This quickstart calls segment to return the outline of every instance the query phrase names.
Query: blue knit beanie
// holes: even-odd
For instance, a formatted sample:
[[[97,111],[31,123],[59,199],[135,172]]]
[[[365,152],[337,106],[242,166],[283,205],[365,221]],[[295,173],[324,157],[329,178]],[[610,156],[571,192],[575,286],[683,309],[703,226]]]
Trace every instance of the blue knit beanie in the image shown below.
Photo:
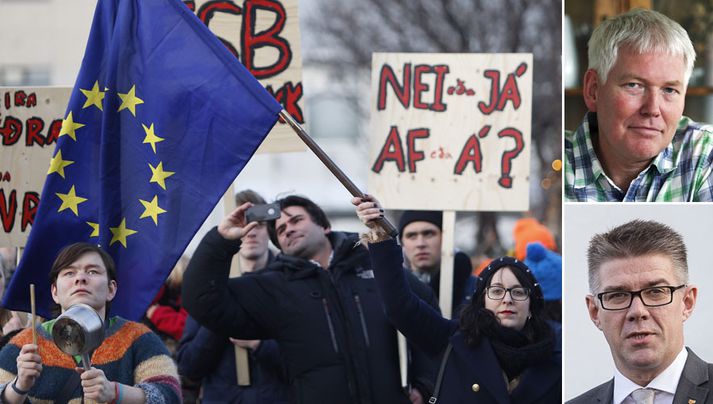
[[[525,260],[526,265],[530,268],[537,279],[542,288],[545,301],[554,301],[561,300],[562,290],[562,257],[558,254],[544,247],[543,243],[537,242],[532,242],[527,245],[527,252]]]

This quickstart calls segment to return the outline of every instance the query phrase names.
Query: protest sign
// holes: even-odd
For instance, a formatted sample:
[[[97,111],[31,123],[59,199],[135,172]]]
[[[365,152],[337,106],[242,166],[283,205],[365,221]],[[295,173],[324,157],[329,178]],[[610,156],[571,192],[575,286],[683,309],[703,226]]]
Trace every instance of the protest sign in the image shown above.
[[[302,78],[302,61],[301,57],[298,6],[298,0],[224,1],[208,0],[210,1],[183,1],[198,17],[268,90],[291,116],[304,125],[305,119]],[[305,149],[304,145],[289,126],[280,122],[273,129],[258,150],[258,153],[300,151]]]
[[[532,105],[532,54],[449,54],[375,53],[372,62],[372,89],[369,192],[379,197],[386,208],[403,209],[524,211],[529,203],[531,117]]]
[[[51,88],[5,88],[0,90],[0,133],[1,138],[0,159],[0,218],[2,225],[0,236],[0,246],[24,246],[34,218],[56,140],[71,91],[70,87]],[[304,123],[304,114],[298,7],[297,0],[264,0],[259,2],[207,1],[183,1],[197,16],[248,69],[298,122]],[[304,144],[287,124],[277,123],[256,153],[271,153],[305,150]]]
[[[0,246],[24,246],[36,213],[40,195],[52,156],[56,141],[61,129],[63,117],[71,91],[70,87],[62,88],[39,87],[35,88],[0,88],[0,155],[0,219],[2,226],[0,233]]]

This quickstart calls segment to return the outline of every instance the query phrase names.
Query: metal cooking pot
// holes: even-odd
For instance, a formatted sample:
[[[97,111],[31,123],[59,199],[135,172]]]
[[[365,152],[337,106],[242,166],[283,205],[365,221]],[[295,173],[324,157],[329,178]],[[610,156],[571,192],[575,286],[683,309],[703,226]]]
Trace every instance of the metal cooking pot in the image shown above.
[[[104,327],[102,319],[97,312],[88,305],[79,303],[71,306],[58,317],[52,328],[52,337],[55,344],[60,350],[72,356],[81,355],[83,366],[85,370],[89,369],[91,365],[90,360],[90,356],[93,351],[100,346],[104,339]]]

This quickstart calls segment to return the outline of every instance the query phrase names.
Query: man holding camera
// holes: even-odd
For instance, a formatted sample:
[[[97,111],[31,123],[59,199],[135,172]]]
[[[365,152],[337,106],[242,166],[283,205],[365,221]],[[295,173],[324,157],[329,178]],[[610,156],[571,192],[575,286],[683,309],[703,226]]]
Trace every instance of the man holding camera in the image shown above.
[[[277,345],[274,340],[238,340],[219,335],[200,325],[189,315],[177,353],[177,363],[180,374],[194,381],[202,381],[202,404],[232,403],[241,404],[271,403],[280,404],[287,402],[287,387]],[[275,258],[269,247],[269,238],[266,221],[258,220],[258,224],[241,238],[241,246],[238,256],[240,274],[250,276],[266,267]],[[248,361],[250,384],[245,386],[236,383],[238,373],[234,345],[244,348],[249,352]],[[262,196],[249,189],[236,193],[235,202],[239,206],[247,202],[253,203],[258,207],[269,207]]]
[[[190,314],[207,327],[240,339],[276,339],[288,370],[291,402],[358,403],[399,403],[420,402],[429,395],[434,374],[434,363],[423,353],[413,349],[408,381],[415,388],[405,393],[400,383],[396,332],[384,314],[376,289],[367,251],[360,243],[356,234],[331,231],[330,224],[321,208],[309,199],[297,196],[290,196],[278,201],[281,216],[269,225],[271,240],[283,251],[264,272],[227,283],[230,260],[240,249],[240,243],[234,242],[252,230],[256,222],[246,223],[245,212],[251,204],[243,204],[222,220],[218,227],[207,234],[198,247],[185,275],[184,290],[184,303]],[[413,276],[409,276],[411,287],[436,309],[437,304],[432,292]]]

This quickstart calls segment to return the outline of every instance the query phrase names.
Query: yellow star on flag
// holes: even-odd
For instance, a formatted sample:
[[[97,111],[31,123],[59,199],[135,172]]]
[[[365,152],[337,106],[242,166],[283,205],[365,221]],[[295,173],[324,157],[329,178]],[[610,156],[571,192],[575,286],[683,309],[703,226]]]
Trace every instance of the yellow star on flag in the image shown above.
[[[158,136],[154,133],[154,124],[152,123],[150,127],[145,126],[147,125],[141,124],[146,134],[143,144],[150,143],[154,153],[156,153],[156,143],[164,141],[165,139]]]
[[[67,117],[63,120],[60,132],[58,137],[65,135],[69,135],[72,139],[76,141],[76,136],[75,131],[85,125],[80,123],[76,123],[73,121],[72,112],[70,111]]]
[[[89,237],[98,237],[99,235],[99,225],[98,223],[90,222],[86,222],[93,230]]]
[[[131,112],[134,117],[136,116],[136,105],[145,103],[144,101],[135,95],[135,85],[131,87],[128,93],[118,93],[119,97],[121,98],[122,102],[118,110],[120,113],[123,109],[127,109]]]
[[[55,194],[63,201],[57,212],[61,212],[66,209],[71,209],[76,216],[78,216],[78,205],[83,202],[87,201],[87,198],[80,197],[76,195],[75,186],[73,185],[67,194],[57,193]]]
[[[64,172],[64,168],[74,163],[75,161],[63,160],[61,149],[51,160],[49,169],[47,173],[48,175],[52,173],[56,172],[63,178],[65,178]]]
[[[98,81],[95,81],[94,85],[91,90],[79,89],[87,98],[82,108],[83,109],[87,108],[93,105],[99,109],[103,111],[103,107],[102,103],[106,92],[102,92],[99,88]]]
[[[158,215],[166,212],[167,211],[158,206],[157,196],[156,194],[151,202],[140,199],[138,200],[141,202],[145,209],[140,218],[151,217],[156,225],[159,223],[157,223]]]
[[[110,242],[110,246],[116,242],[120,242],[125,248],[127,247],[126,240],[127,237],[138,232],[137,231],[130,229],[126,227],[126,220],[124,217],[118,227],[109,227],[112,234],[112,238]]]
[[[152,176],[149,182],[155,182],[165,190],[166,190],[165,179],[175,174],[176,172],[164,171],[161,161],[155,168],[149,162],[149,166],[152,172]]]

